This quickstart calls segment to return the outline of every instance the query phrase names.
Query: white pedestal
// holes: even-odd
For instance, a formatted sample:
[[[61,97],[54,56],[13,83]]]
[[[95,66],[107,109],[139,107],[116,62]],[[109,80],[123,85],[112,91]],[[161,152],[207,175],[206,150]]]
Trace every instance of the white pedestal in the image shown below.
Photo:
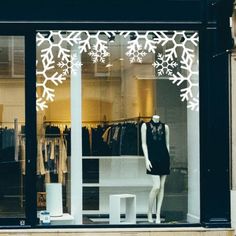
[[[56,216],[56,217],[64,215],[63,214],[62,197],[62,184],[60,183],[47,183],[46,186],[46,207],[47,211],[49,211],[51,217]]]
[[[132,194],[113,194],[115,195],[110,195],[109,203],[110,209],[109,223],[112,224],[119,224],[123,223],[128,224],[135,224],[136,222],[136,196]],[[121,222],[121,216],[120,218],[121,210],[121,200],[124,199],[125,201],[125,207],[126,211],[125,218],[125,222]]]
[[[50,218],[51,222],[51,225],[70,225],[74,224],[74,219],[70,214],[64,213],[62,216],[58,217],[52,217]]]

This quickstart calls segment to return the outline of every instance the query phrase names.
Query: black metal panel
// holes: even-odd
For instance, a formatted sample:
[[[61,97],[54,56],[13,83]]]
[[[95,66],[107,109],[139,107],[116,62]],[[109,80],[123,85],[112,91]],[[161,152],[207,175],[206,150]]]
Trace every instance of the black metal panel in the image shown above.
[[[217,30],[213,28],[205,30],[205,36],[201,50],[205,55],[204,57],[200,57],[202,67],[200,90],[201,88],[201,101],[200,105],[201,111],[201,177],[201,222],[204,226],[211,227],[230,227],[230,197],[229,174],[229,96],[228,92],[229,88],[228,75],[228,55],[224,50],[218,55]]]
[[[28,2],[28,6],[24,1],[20,1],[13,6],[11,1],[3,1],[1,8],[5,10],[1,13],[0,20],[40,20],[44,21],[48,20],[59,21],[97,21],[113,21],[117,23],[106,24],[101,22],[90,24],[62,24],[58,23],[52,24],[0,24],[0,31],[10,35],[22,34],[27,31],[26,38],[26,121],[27,150],[26,148],[27,162],[26,195],[26,210],[27,224],[34,226],[36,223],[36,194],[35,183],[37,147],[36,134],[35,85],[35,62],[36,56],[35,33],[35,29],[114,29],[138,29],[142,30],[147,29],[197,29],[201,26],[193,23],[204,21],[200,35],[200,124],[201,138],[200,142],[201,154],[201,222],[203,226],[212,227],[230,227],[230,219],[229,154],[229,143],[228,136],[229,130],[228,85],[228,55],[217,44],[217,30],[213,28],[209,29],[203,28],[209,24],[216,26],[214,5],[214,1],[176,1],[172,0],[160,1],[149,1],[148,4],[143,0],[133,5],[124,1],[116,1],[114,4],[107,1],[95,1],[94,6],[89,2],[76,1],[70,0],[63,3],[59,1],[48,1],[44,0],[37,3],[33,3]],[[151,22],[159,21],[163,21],[163,24],[134,24],[138,21]],[[130,20],[131,24],[123,24],[118,22]],[[176,24],[169,25],[169,23],[176,20]],[[107,6],[101,10],[101,5]],[[11,6],[11,11],[6,9]],[[216,53],[218,56],[213,57]],[[206,16],[204,11],[207,11]]]
[[[198,0],[148,0],[150,1],[142,0],[137,1],[115,0],[85,1],[73,0],[42,0],[34,1],[23,0],[19,1],[2,1],[1,5],[1,9],[5,9],[1,13],[0,20],[24,20],[62,21],[115,21],[183,21],[201,21],[201,11],[203,10],[201,6],[204,1]]]
[[[206,12],[205,19],[207,23],[216,23],[219,18],[219,17],[223,17],[227,15],[228,17],[232,15],[233,5],[234,0],[206,0],[205,7]],[[229,20],[228,18],[227,20]]]
[[[36,225],[37,213],[36,182],[36,161],[37,155],[36,122],[36,36],[35,32],[32,32],[29,30],[25,38],[25,63],[26,67],[25,71],[26,71],[25,75],[26,87],[25,101],[26,115],[26,128],[25,126],[26,134],[26,180],[25,184],[26,194],[26,223],[30,225]]]

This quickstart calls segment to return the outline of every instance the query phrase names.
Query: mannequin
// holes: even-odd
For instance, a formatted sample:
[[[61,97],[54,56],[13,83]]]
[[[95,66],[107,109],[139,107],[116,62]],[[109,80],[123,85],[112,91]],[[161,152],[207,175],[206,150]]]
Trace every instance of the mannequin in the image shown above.
[[[153,223],[152,211],[156,197],[157,199],[156,218],[155,223],[161,223],[160,217],[160,213],[163,200],[164,196],[164,187],[167,175],[169,174],[169,126],[160,122],[160,116],[154,114],[150,122],[144,123],[142,124],[141,131],[142,148],[144,154],[147,173],[151,175],[153,182],[153,186],[150,192],[149,196],[147,218],[148,216],[148,222]],[[153,140],[149,141],[151,140],[153,136]]]

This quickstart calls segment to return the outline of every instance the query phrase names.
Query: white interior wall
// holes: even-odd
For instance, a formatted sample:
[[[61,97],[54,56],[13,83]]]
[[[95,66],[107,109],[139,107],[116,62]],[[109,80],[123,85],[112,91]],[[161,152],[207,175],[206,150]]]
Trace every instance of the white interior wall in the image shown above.
[[[24,80],[22,79],[1,79],[0,82],[0,97],[1,113],[0,122],[3,122],[3,124],[11,128],[13,128],[14,120],[16,117],[20,123],[25,121],[25,95]],[[10,123],[7,122],[12,122],[12,127]]]

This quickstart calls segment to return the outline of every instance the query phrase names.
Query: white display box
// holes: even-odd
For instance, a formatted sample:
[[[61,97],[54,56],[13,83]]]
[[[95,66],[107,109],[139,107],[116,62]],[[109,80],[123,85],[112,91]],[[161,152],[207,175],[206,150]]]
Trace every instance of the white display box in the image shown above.
[[[109,200],[110,212],[109,219],[109,223],[112,224],[119,224],[123,223],[127,224],[135,224],[136,222],[136,196],[132,194],[112,194],[114,195],[110,195]],[[121,220],[121,201],[124,200],[125,200],[125,221],[123,222]]]

